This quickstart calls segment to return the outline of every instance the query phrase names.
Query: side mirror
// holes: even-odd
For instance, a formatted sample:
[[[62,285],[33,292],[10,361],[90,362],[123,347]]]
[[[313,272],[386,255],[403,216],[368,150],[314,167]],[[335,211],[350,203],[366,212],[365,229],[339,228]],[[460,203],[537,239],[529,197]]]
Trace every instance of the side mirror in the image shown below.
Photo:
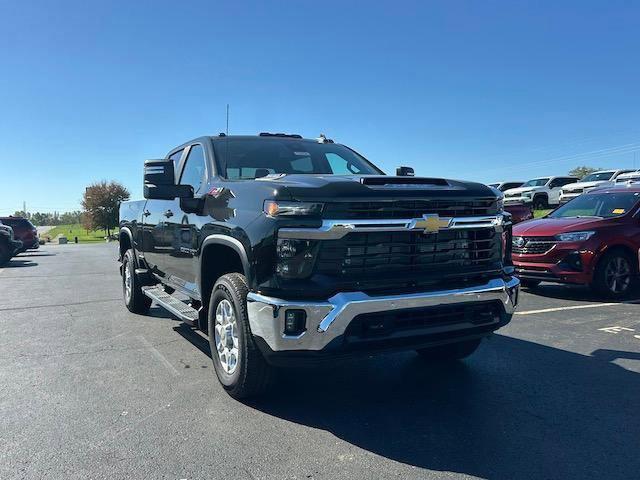
[[[172,200],[176,198],[192,198],[194,194],[192,185],[175,185],[175,176],[173,160],[167,159],[161,160],[146,160],[144,166],[144,197],[147,199],[159,199]]]
[[[396,168],[396,176],[413,176],[415,175],[414,170],[412,167],[405,166],[401,166]]]

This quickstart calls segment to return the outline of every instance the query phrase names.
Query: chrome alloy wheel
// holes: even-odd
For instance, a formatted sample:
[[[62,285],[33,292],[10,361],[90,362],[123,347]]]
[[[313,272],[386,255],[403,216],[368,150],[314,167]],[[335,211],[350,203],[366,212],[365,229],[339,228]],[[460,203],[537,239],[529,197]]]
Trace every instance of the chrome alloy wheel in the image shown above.
[[[619,294],[627,290],[631,282],[631,268],[626,258],[617,256],[613,258],[608,264],[605,271],[605,280],[607,288],[613,293]]]
[[[234,310],[231,304],[227,299],[224,299],[217,305],[215,317],[215,343],[218,356],[222,367],[227,374],[233,374],[238,364],[239,342],[237,330],[238,327]]]
[[[123,280],[124,288],[125,299],[128,305],[130,301],[132,296],[132,290],[133,276],[131,266],[128,261],[124,270],[124,276]]]

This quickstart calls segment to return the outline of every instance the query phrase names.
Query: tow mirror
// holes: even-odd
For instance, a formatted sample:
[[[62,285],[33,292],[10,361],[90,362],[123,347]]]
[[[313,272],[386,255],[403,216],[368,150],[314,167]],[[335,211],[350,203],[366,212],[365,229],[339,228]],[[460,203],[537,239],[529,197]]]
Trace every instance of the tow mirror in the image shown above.
[[[412,167],[405,166],[401,166],[396,168],[396,176],[413,176],[415,175],[414,170]]]
[[[169,159],[163,159],[161,160],[146,160],[144,166],[144,197],[147,199],[161,199],[172,200],[176,198],[192,198],[194,194],[192,185],[175,185],[175,173],[173,160]]]

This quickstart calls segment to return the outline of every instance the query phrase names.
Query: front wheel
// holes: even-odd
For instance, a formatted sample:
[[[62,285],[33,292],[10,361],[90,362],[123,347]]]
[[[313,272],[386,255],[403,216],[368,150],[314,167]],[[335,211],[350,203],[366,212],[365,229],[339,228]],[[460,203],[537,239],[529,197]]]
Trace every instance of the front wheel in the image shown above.
[[[635,286],[637,273],[636,265],[631,256],[623,251],[609,251],[599,260],[594,276],[593,287],[600,293],[612,298],[622,298],[629,294]]]
[[[429,348],[425,348],[416,350],[421,357],[430,361],[436,361],[440,362],[445,361],[453,361],[462,359],[467,357],[474,353],[481,344],[482,339],[475,339],[456,343]]]
[[[547,198],[543,196],[539,196],[534,198],[533,205],[534,210],[544,210],[549,208]]]
[[[272,368],[267,363],[255,343],[249,327],[249,321],[247,313],[247,297],[248,289],[245,277],[237,273],[222,275],[214,285],[208,311],[208,329],[211,354],[215,372],[224,389],[234,398],[241,399],[259,395],[268,389],[272,376]]]

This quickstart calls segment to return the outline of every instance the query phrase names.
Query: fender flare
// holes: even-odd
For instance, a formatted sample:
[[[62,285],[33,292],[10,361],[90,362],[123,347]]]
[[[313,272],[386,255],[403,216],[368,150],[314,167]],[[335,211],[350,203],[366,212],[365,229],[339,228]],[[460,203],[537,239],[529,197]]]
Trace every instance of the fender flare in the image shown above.
[[[118,237],[119,241],[123,234],[127,235],[129,239],[131,246],[135,253],[135,248],[134,244],[133,235],[129,227],[121,227],[119,233]],[[122,260],[123,252],[121,252],[118,259]]]
[[[203,241],[200,248],[200,259],[206,247],[210,245],[223,245],[231,248],[238,254],[241,261],[245,277],[250,284],[251,273],[250,264],[246,250],[243,244],[237,239],[231,236],[222,234],[210,234]],[[201,264],[198,271],[197,280],[198,289],[202,292],[201,288],[202,274],[202,266]]]

